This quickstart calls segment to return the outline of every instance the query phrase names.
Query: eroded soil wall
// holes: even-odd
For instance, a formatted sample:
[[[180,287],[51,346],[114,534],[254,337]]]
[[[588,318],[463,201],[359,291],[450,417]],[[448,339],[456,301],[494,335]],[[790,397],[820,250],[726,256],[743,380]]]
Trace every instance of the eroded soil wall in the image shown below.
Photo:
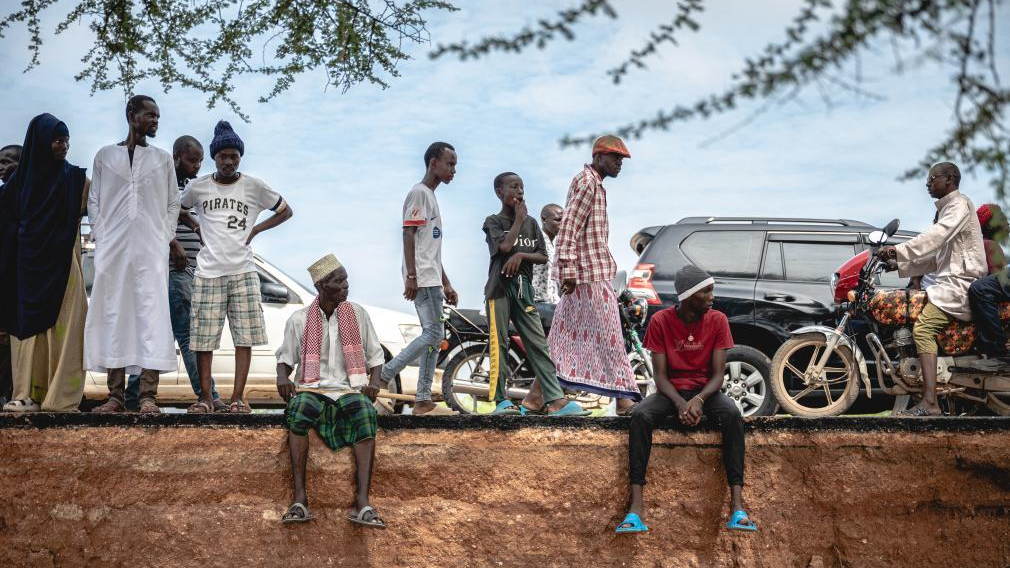
[[[291,496],[284,429],[275,427],[0,428],[0,566],[626,566],[886,566],[1008,566],[1010,557],[1010,432],[937,433],[774,430],[748,432],[745,500],[761,531],[751,535],[725,531],[727,496],[717,433],[657,432],[646,491],[648,535],[614,536],[626,502],[626,431],[537,427],[508,431],[477,429],[380,430],[372,498],[390,527],[383,531],[359,528],[344,520],[353,492],[351,452],[331,453],[313,438],[309,467],[310,507],[318,519],[306,525],[284,526],[278,521]]]

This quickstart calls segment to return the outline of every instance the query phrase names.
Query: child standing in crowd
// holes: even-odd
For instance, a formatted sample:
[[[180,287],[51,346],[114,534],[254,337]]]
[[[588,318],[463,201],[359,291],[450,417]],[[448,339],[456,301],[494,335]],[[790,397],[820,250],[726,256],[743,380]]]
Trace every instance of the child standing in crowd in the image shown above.
[[[219,348],[226,314],[235,348],[235,368],[234,385],[228,412],[249,414],[250,408],[242,399],[251,361],[251,347],[267,344],[261,304],[260,285],[250,244],[256,235],[279,225],[292,217],[293,211],[283,198],[263,181],[239,172],[238,168],[244,152],[244,143],[225,120],[216,125],[210,152],[217,172],[198,178],[189,184],[182,197],[182,206],[196,210],[205,247],[198,252],[191,308],[190,349],[196,353],[200,382],[200,399],[187,410],[192,413],[213,412],[211,370],[214,350]],[[256,225],[258,214],[268,209],[275,214]]]
[[[545,410],[549,415],[589,415],[577,403],[566,399],[558,381],[555,365],[550,356],[540,317],[536,309],[532,283],[533,265],[547,263],[545,239],[536,220],[529,216],[524,198],[523,180],[516,173],[506,172],[497,176],[493,183],[495,192],[502,204],[500,212],[486,217],[483,228],[491,257],[485,295],[491,337],[490,352],[490,390],[496,403],[495,414],[515,414]],[[514,325],[526,349],[527,357],[536,377],[534,384],[519,408],[506,396],[507,367],[502,360],[502,355],[508,351],[510,322]]]

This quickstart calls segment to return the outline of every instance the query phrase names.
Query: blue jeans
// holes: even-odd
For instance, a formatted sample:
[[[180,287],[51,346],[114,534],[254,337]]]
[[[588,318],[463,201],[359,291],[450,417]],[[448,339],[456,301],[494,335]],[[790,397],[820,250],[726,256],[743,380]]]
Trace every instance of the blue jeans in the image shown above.
[[[1004,288],[995,274],[975,280],[970,286],[969,293],[970,305],[978,334],[975,346],[977,350],[989,356],[1004,356],[1008,353],[1006,347],[1007,339],[999,314],[999,305],[1003,302],[1010,300],[1010,296]]]
[[[438,354],[438,348],[444,335],[442,316],[444,298],[442,286],[418,288],[414,303],[422,329],[421,335],[415,339],[383,367],[382,379],[387,382],[393,378],[409,364],[420,359],[416,395],[416,401],[432,401],[431,391]]]
[[[178,344],[189,379],[194,392],[199,399],[201,390],[195,353],[190,350],[190,324],[191,302],[194,277],[186,272],[171,270],[169,274],[169,300],[171,323],[175,339]],[[131,375],[128,380],[125,397],[127,406],[132,407],[138,405],[139,393],[139,375]],[[212,378],[211,383],[213,400],[220,399]]]

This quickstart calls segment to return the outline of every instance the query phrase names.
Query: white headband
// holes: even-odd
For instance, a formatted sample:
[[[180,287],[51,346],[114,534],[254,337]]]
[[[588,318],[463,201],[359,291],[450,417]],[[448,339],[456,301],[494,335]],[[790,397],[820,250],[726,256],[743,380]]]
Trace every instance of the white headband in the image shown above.
[[[702,289],[715,283],[714,278],[710,277],[704,280],[703,280],[687,290],[682,292],[678,291],[678,299],[681,303]]]

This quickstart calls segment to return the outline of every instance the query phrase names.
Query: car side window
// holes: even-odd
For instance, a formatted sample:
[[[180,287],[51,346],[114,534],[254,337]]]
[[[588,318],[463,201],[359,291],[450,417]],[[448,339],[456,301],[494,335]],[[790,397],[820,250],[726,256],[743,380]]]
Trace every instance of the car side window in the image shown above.
[[[854,245],[846,243],[814,243],[784,242],[781,245],[785,264],[785,279],[791,281],[814,282],[829,282],[832,274],[844,263],[856,254]]]
[[[687,258],[713,276],[740,278],[756,278],[764,246],[764,231],[700,231],[692,234],[681,243],[681,249]]]
[[[785,280],[782,259],[781,242],[768,242],[766,249],[761,274],[761,278],[767,280]]]

